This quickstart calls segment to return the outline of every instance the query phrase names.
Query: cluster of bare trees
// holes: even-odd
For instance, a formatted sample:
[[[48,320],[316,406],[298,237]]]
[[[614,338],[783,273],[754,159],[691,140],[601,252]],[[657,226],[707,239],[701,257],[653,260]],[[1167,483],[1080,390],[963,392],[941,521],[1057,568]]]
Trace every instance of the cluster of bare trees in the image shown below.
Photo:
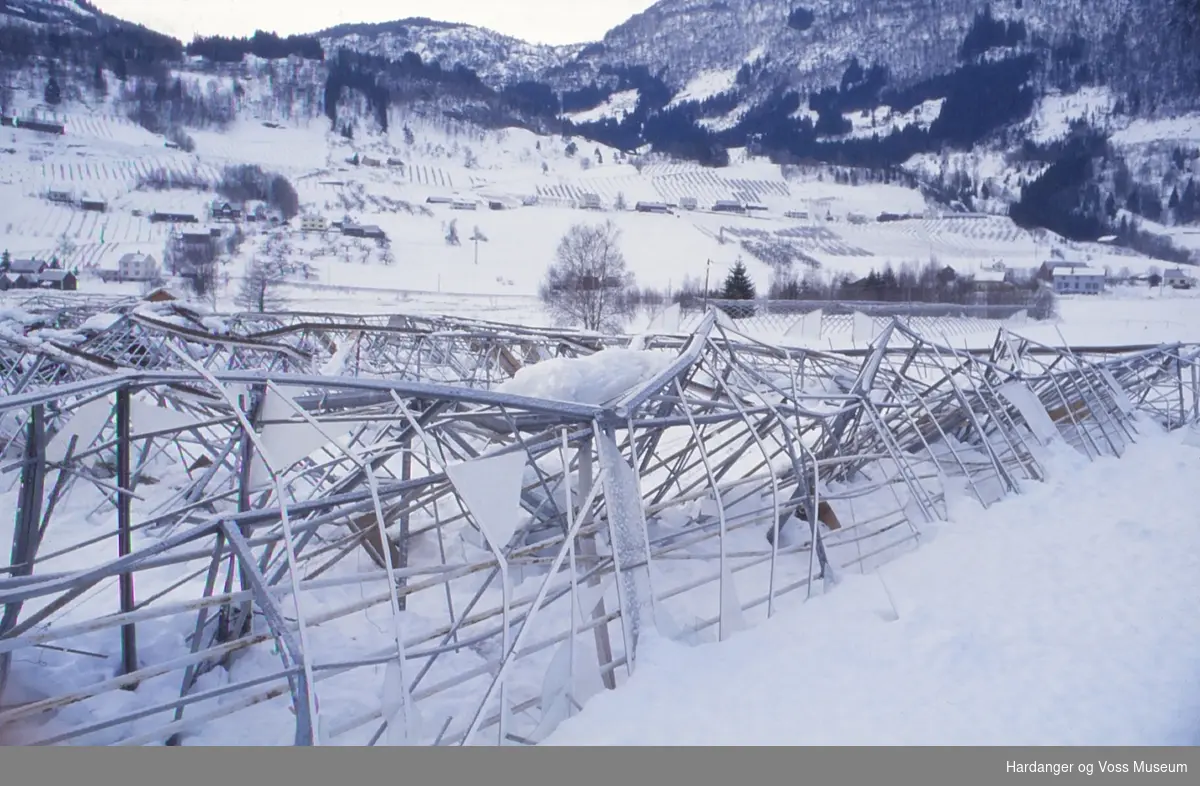
[[[281,231],[270,234],[262,247],[249,261],[234,301],[241,310],[265,313],[282,311],[288,301],[281,288],[289,277],[298,275],[306,279],[314,277],[315,271],[309,263],[294,255],[290,240]]]

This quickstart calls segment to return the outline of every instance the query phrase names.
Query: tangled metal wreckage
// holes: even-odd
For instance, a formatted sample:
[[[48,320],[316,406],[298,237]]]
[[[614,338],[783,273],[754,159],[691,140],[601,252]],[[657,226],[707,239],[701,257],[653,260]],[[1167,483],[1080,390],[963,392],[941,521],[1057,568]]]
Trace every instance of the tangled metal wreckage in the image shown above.
[[[528,744],[538,742],[598,692],[617,687],[634,670],[639,642],[656,633],[691,642],[720,639],[816,592],[833,591],[840,572],[868,570],[917,543],[924,523],[946,517],[946,494],[971,494],[986,506],[1043,479],[1046,452],[1069,446],[1087,456],[1118,455],[1147,428],[1190,426],[1200,413],[1200,345],[1073,348],[1044,346],[1001,330],[989,347],[956,350],[893,321],[865,349],[841,352],[781,348],[751,338],[714,310],[688,335],[606,336],[455,319],[295,313],[203,316],[178,304],[43,296],[1,314],[0,422],[7,520],[13,521],[11,562],[0,570],[0,741],[18,744],[193,744],[251,741],[247,729],[268,730],[262,744]]]

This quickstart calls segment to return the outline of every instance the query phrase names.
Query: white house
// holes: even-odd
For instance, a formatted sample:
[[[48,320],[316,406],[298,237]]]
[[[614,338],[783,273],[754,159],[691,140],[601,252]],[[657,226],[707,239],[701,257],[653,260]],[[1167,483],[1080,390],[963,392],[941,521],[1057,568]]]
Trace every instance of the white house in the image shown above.
[[[300,227],[302,232],[325,232],[328,228],[328,221],[324,216],[316,214],[305,215],[301,218]]]
[[[122,256],[118,261],[118,275],[121,280],[130,281],[137,281],[152,280],[158,276],[159,268],[155,258],[151,255],[140,253],[129,253]]]
[[[1193,284],[1192,277],[1180,268],[1173,268],[1165,271],[1162,276],[1162,282],[1164,286],[1172,287],[1187,288]]]
[[[1059,294],[1099,294],[1105,290],[1105,275],[1103,271],[1087,267],[1056,267],[1053,272],[1053,283],[1055,292]]]

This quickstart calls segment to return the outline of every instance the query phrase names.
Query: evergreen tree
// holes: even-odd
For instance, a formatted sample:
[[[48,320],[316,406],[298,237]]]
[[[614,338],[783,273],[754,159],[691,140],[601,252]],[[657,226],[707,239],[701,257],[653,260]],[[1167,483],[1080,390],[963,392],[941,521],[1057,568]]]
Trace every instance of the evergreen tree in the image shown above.
[[[0,256],[0,270],[7,271],[11,265],[11,254],[6,248]]]
[[[739,258],[726,277],[721,295],[723,299],[732,300],[753,300],[756,296],[755,288],[747,273],[744,263]]]
[[[61,103],[62,99],[61,89],[55,76],[51,76],[45,87],[44,94],[44,99],[45,103],[51,106],[55,106]]]
[[[103,97],[107,95],[108,90],[108,86],[103,64],[97,62],[93,76],[93,88],[97,97]]]

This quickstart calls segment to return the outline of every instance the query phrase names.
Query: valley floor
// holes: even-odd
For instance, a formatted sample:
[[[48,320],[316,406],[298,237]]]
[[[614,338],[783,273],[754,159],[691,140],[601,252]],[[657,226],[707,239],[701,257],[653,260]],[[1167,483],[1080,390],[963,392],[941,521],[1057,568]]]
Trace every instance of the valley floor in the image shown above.
[[[1063,454],[1050,464],[1052,479],[986,510],[966,500],[951,508],[952,523],[939,526],[923,547],[870,575],[846,576],[835,591],[806,603],[793,600],[770,620],[720,643],[690,647],[657,639],[649,643],[636,673],[622,689],[594,697],[580,714],[561,725],[546,745],[1200,745],[1200,623],[1193,608],[1200,589],[1200,530],[1196,526],[1194,481],[1200,471],[1200,439],[1144,427],[1140,442],[1121,459],[1106,458],[1089,465],[1082,457]]]

